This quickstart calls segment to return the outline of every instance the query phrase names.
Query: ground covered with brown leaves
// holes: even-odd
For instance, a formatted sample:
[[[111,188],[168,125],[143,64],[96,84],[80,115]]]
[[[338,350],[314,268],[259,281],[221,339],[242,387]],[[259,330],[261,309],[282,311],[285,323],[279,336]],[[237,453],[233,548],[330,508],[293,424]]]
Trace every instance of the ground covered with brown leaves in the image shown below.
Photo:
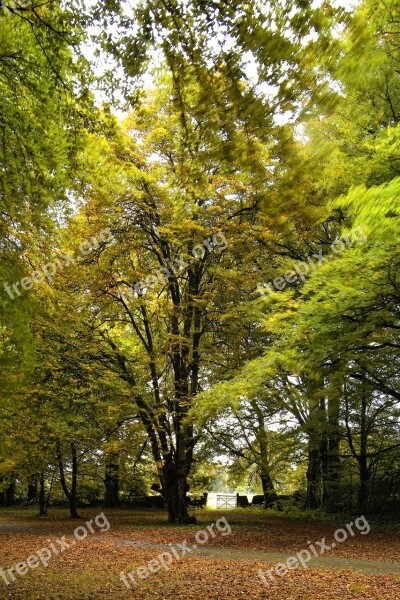
[[[275,569],[280,553],[284,557],[293,555],[324,537],[329,545],[335,531],[352,519],[332,523],[280,518],[255,510],[217,511],[197,511],[198,524],[190,526],[170,526],[165,523],[166,515],[161,511],[105,510],[111,528],[102,534],[95,528],[95,533],[80,541],[74,540],[73,529],[100,513],[102,509],[82,510],[83,520],[77,521],[68,520],[65,511],[53,509],[48,519],[37,519],[33,510],[7,510],[0,511],[0,566],[5,571],[12,566],[23,561],[62,536],[71,547],[51,558],[46,567],[42,564],[23,575],[16,574],[16,580],[8,585],[0,577],[0,597],[16,600],[69,599],[77,600],[111,598],[118,600],[125,598],[145,599],[234,600],[238,598],[285,600],[327,599],[332,600],[355,599],[396,600],[400,598],[400,559],[400,533],[375,527],[366,535],[356,534],[323,555],[332,559],[322,570],[312,567],[292,569],[267,586],[259,579],[258,570]],[[160,556],[169,544],[176,545],[185,542],[189,548],[195,543],[195,534],[224,515],[232,530],[227,536],[219,531],[201,547],[202,555],[188,553],[148,576],[142,580],[137,577],[129,590],[121,579],[121,574],[134,571]],[[375,567],[376,575],[357,570],[360,559]],[[382,560],[394,567],[392,574],[380,574]]]

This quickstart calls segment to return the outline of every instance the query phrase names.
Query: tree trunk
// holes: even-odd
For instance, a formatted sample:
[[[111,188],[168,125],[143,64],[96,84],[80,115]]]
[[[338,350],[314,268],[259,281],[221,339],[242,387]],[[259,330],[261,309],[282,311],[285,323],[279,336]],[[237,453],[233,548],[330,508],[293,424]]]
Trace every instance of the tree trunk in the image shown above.
[[[268,508],[272,506],[278,499],[277,493],[275,491],[273,482],[268,471],[263,470],[260,476],[264,498],[264,508]]]
[[[257,420],[257,424],[256,439],[258,444],[259,454],[259,462],[260,476],[264,497],[264,508],[270,508],[278,498],[270,473],[269,462],[268,441],[264,415],[256,400],[252,399],[250,403],[255,413]]]
[[[27,498],[27,502],[28,504],[32,504],[37,501],[38,489],[38,483],[36,479],[34,480],[28,480]]]
[[[323,494],[323,505],[326,510],[332,512],[338,512],[342,507],[340,501],[341,495],[340,488],[341,463],[339,458],[340,450],[340,429],[339,425],[340,409],[340,402],[343,386],[343,379],[341,373],[337,373],[332,379],[329,391],[328,404],[328,429],[326,439],[327,448],[326,457],[326,463],[324,471]]]
[[[76,497],[70,496],[72,497],[68,498],[69,508],[70,514],[70,518],[74,519],[78,519],[81,517],[80,516],[77,511],[76,502]]]
[[[68,489],[68,486],[66,481],[64,467],[62,459],[61,444],[58,442],[56,447],[57,451],[57,457],[60,474],[60,480],[61,486],[68,501],[70,513],[70,518],[80,518],[79,514],[78,514],[76,505],[77,501],[77,458],[75,445],[72,443],[70,444],[72,457],[72,473],[71,490]]]
[[[305,429],[309,437],[308,450],[307,486],[306,507],[313,509],[321,507],[323,496],[323,485],[327,470],[327,453],[328,455],[326,401],[325,381],[322,373],[318,373],[316,379],[312,379],[307,382],[307,386],[310,404],[309,417]]]
[[[308,455],[307,482],[307,487],[306,508],[315,509],[321,507],[321,459],[319,446],[313,447],[310,439],[310,445]]]
[[[3,492],[0,493],[0,506],[8,507],[13,505],[14,503],[15,487],[15,482],[11,481]]]
[[[45,478],[44,473],[41,473],[40,477],[39,498],[39,517],[43,517],[47,516],[48,507],[47,506],[45,490]]]
[[[187,483],[187,475],[182,469],[180,470],[174,459],[167,459],[163,468],[162,475],[163,482],[162,491],[164,497],[167,505],[169,523],[195,523],[196,519],[190,516],[188,512],[186,497],[189,487]]]
[[[68,499],[69,500],[70,518],[80,518],[77,512],[76,504],[77,502],[77,477],[78,471],[77,462],[77,458],[75,445],[71,442],[72,466],[72,480],[70,496]]]
[[[371,474],[369,469],[367,466],[366,461],[359,459],[359,473],[360,479],[358,492],[357,499],[358,509],[360,513],[368,511],[369,503],[370,482]]]
[[[359,474],[360,479],[357,499],[358,501],[358,508],[361,513],[368,510],[369,500],[369,487],[371,475],[371,471],[368,464],[367,451],[368,453],[368,440],[367,407],[367,392],[366,385],[363,385],[362,391],[360,425],[360,450],[358,458]]]
[[[104,486],[105,486],[104,503],[104,508],[116,508],[119,504],[119,474],[120,464],[118,448],[119,436],[118,428],[116,429],[106,431],[106,444],[104,449],[105,461]]]
[[[105,475],[104,482],[105,488],[104,507],[109,508],[116,508],[119,504],[119,468],[118,455],[113,453],[107,456],[105,467]]]
[[[7,506],[10,506],[14,505],[15,499],[15,481],[12,481],[6,491],[6,496]]]

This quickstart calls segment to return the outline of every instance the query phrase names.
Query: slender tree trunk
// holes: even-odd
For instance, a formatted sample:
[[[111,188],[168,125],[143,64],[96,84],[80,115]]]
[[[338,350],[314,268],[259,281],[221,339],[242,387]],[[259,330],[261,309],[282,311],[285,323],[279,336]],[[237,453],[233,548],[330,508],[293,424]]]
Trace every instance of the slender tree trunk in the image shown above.
[[[40,477],[39,488],[39,517],[43,517],[47,516],[48,507],[47,506],[45,490],[45,478],[44,473],[41,473]]]
[[[106,432],[105,463],[104,483],[105,487],[104,503],[104,507],[109,508],[116,508],[119,504],[119,467],[120,469],[119,453],[116,449],[119,438],[118,433],[118,429]]]
[[[27,497],[27,503],[29,504],[33,503],[37,500],[38,492],[38,483],[36,479],[32,480],[28,480]]]
[[[71,518],[80,518],[76,508],[77,499],[76,495],[77,491],[77,458],[75,445],[72,443],[70,444],[72,457],[72,469],[71,490],[68,489],[68,486],[66,481],[64,467],[62,459],[61,444],[57,442],[57,458],[59,467],[61,487],[68,501]]]
[[[256,439],[258,444],[260,459],[259,458],[260,476],[264,497],[264,508],[271,507],[278,498],[270,473],[269,462],[268,441],[264,415],[256,400],[252,400],[250,403],[255,413],[257,420],[257,424]]]
[[[362,513],[368,511],[369,505],[370,484],[371,474],[369,469],[367,466],[366,461],[359,459],[359,473],[360,479],[358,493],[357,498],[358,510]]]
[[[308,422],[305,429],[309,437],[308,450],[307,486],[306,507],[313,509],[321,507],[323,496],[323,485],[327,470],[327,422],[325,392],[325,383],[323,374],[319,373],[317,378],[307,382],[310,407]]]
[[[360,450],[358,458],[359,474],[360,478],[357,501],[359,511],[363,512],[368,510],[369,502],[369,493],[371,473],[368,463],[367,453],[368,449],[367,415],[367,393],[366,386],[363,384],[361,406],[360,429]]]
[[[112,454],[107,456],[105,467],[105,473],[104,482],[105,488],[104,507],[109,508],[116,508],[119,504],[119,463],[117,454]]]
[[[72,466],[72,478],[71,491],[69,501],[70,514],[71,518],[80,518],[77,512],[76,504],[77,502],[77,480],[78,470],[76,449],[75,445],[71,442]]]
[[[343,387],[343,377],[339,371],[337,374],[332,377],[328,398],[328,429],[326,439],[327,446],[326,461],[326,467],[324,471],[323,498],[323,505],[327,511],[335,512],[342,508],[340,500],[341,496],[340,491],[341,462],[339,457],[340,451],[340,428],[339,424],[340,412],[340,403]]]

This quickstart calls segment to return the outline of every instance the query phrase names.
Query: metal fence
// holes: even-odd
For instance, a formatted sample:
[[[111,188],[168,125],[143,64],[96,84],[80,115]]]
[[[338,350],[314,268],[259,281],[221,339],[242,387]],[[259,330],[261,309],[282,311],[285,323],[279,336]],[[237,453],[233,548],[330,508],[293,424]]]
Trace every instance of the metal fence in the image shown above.
[[[218,494],[216,499],[217,501],[217,509],[220,508],[236,508],[237,506],[237,494]]]

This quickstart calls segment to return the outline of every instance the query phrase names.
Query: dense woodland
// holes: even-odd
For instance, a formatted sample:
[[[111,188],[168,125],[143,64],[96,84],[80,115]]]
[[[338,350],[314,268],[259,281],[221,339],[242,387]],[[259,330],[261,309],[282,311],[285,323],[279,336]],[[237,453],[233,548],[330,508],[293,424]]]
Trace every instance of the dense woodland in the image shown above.
[[[68,502],[72,518],[79,515],[79,504],[94,502],[113,507],[137,494],[163,494],[170,522],[189,522],[186,496],[223,488],[264,493],[265,507],[274,507],[280,495],[295,499],[297,509],[400,515],[399,344],[400,340],[400,4],[395,0],[364,0],[352,10],[347,4],[301,0],[159,0],[91,2],[41,0],[5,1],[0,9],[0,274],[0,505],[36,501],[43,516],[49,503]]]

